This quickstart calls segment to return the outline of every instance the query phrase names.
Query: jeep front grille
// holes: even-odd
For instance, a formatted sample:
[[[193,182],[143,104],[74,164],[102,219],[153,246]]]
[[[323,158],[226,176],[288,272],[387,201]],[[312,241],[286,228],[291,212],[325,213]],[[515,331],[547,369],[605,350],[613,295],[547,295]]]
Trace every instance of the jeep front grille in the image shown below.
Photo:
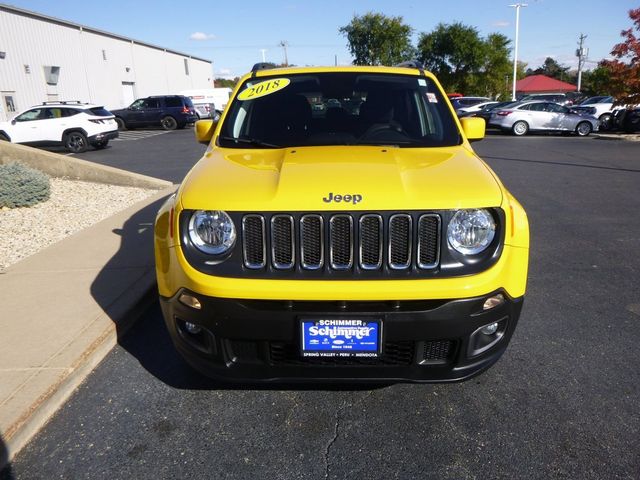
[[[417,214],[397,213],[384,216],[376,213],[318,213],[299,215],[277,213],[279,214],[246,214],[242,220],[242,241],[244,265],[250,269],[262,269],[269,265],[276,270],[291,270],[297,268],[308,271],[318,270],[347,271],[357,268],[370,271],[380,271],[386,267],[393,270],[432,269],[438,266],[439,258],[441,221],[439,215],[434,213]]]

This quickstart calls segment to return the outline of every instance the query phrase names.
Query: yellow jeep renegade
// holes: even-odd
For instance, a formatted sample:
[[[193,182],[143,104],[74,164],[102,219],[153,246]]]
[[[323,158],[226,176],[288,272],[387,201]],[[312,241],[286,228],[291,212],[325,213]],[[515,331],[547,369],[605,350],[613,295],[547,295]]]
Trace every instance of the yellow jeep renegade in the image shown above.
[[[155,229],[156,270],[163,315],[176,348],[192,366],[213,377],[254,381],[322,380],[444,382],[467,379],[491,366],[504,352],[517,324],[526,288],[529,239],[528,222],[524,210],[485,163],[474,152],[469,142],[484,137],[484,120],[476,118],[457,119],[436,77],[413,64],[395,67],[322,67],[266,69],[259,65],[241,79],[221,119],[197,122],[196,137],[210,147],[158,213]]]

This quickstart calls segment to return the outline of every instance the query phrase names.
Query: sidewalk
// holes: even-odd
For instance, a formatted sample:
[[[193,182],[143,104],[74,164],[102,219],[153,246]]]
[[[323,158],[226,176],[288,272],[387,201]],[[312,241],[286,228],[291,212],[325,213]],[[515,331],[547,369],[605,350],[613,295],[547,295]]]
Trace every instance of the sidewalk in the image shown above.
[[[636,141],[640,141],[640,133],[633,133],[611,132],[597,132],[593,134],[594,138],[606,140],[617,140]]]
[[[111,349],[134,320],[136,312],[155,298],[155,279],[153,249],[153,226],[156,213],[165,197],[176,189],[172,186],[91,227],[87,228],[12,266],[0,276],[0,468],[23,447]]]

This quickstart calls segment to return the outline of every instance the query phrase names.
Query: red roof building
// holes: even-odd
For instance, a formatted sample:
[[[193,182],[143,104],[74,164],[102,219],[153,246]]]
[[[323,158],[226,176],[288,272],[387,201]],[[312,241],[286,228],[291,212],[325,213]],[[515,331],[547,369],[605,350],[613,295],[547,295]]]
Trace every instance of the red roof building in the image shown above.
[[[524,94],[541,93],[564,93],[578,90],[576,86],[544,75],[530,75],[516,82],[516,92]]]

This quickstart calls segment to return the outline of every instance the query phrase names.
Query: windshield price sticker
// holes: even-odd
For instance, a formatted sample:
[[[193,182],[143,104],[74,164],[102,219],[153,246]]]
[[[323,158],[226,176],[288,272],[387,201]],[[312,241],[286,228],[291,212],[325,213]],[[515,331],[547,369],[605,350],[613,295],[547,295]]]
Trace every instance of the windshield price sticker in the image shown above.
[[[278,78],[261,82],[246,89],[237,96],[237,99],[241,101],[251,100],[269,95],[285,88],[290,84],[290,80],[287,78]]]
[[[380,320],[346,319],[328,319],[310,320],[304,319],[302,323],[302,357],[377,357],[380,352],[381,324]]]

